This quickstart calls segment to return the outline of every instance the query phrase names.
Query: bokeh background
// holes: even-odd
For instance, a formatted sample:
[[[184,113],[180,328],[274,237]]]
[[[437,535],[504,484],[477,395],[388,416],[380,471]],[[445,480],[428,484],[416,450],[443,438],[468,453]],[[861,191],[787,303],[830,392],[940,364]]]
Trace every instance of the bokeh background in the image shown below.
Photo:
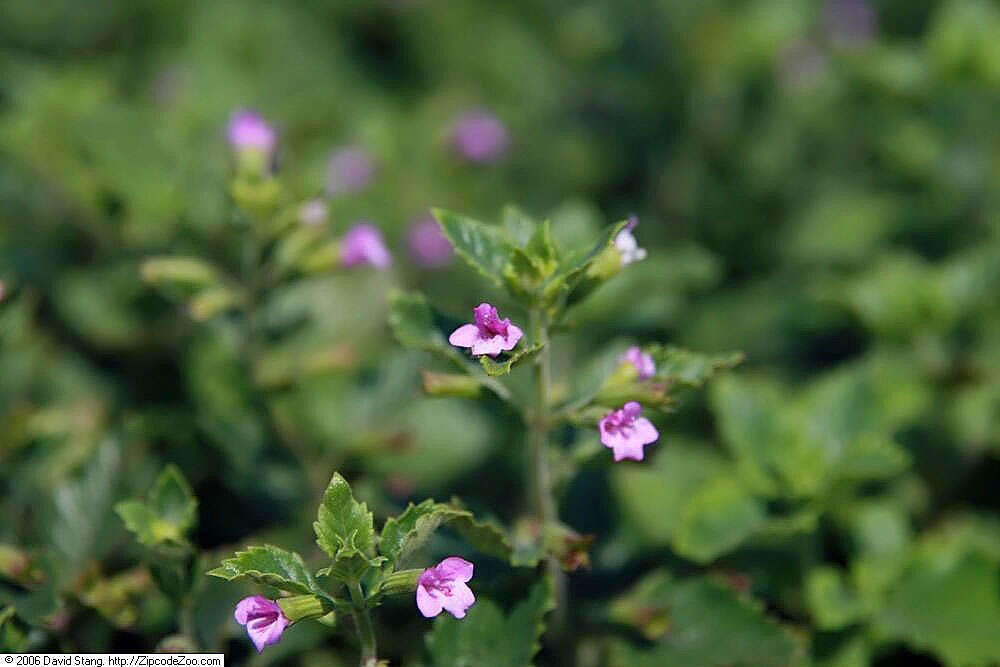
[[[0,11],[0,561],[0,641],[29,650],[149,650],[176,631],[176,611],[144,574],[142,553],[111,508],[116,501],[145,494],[165,462],[177,463],[200,498],[196,545],[214,559],[247,542],[269,541],[312,554],[309,524],[320,488],[337,468],[382,518],[412,499],[458,497],[507,522],[522,513],[521,428],[498,404],[422,397],[418,372],[429,360],[398,347],[386,327],[386,293],[394,285],[421,289],[457,321],[491,292],[459,262],[428,268],[412,250],[411,229],[436,205],[494,222],[507,202],[549,220],[564,243],[586,242],[606,222],[638,214],[637,236],[650,253],[576,309],[574,330],[560,338],[556,372],[564,379],[624,341],[676,343],[704,351],[743,350],[746,362],[657,422],[664,436],[643,465],[591,463],[565,488],[561,515],[574,529],[596,535],[590,570],[570,575],[579,645],[571,657],[541,653],[539,665],[990,665],[1000,663],[1000,307],[1000,4],[989,0],[723,0],[305,1],[3,0]],[[278,174],[290,202],[328,196],[332,235],[365,218],[380,226],[395,256],[392,269],[311,274],[267,294],[259,312],[268,344],[252,370],[242,362],[233,323],[224,317],[201,323],[139,277],[148,256],[179,252],[238,267],[241,237],[228,187],[233,162],[224,127],[235,108],[255,107],[279,129]],[[303,627],[258,657],[229,616],[241,586],[209,581],[196,606],[197,641],[241,664],[353,664],[352,638]],[[380,636],[391,664],[428,664],[422,636],[430,626],[403,603],[380,612]],[[498,149],[470,154],[456,137],[471,113],[502,125]],[[529,576],[486,563],[480,590],[506,603],[518,600]],[[665,581],[697,573],[730,581],[732,600],[716,605]],[[463,547],[446,536],[431,546],[435,555]]]

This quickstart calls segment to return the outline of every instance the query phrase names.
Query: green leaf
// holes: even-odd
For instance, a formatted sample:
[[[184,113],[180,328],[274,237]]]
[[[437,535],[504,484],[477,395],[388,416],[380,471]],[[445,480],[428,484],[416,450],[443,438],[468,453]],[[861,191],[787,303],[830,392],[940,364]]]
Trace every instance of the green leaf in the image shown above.
[[[701,577],[672,581],[667,573],[658,571],[636,586],[636,592],[612,605],[612,616],[627,622],[644,622],[651,618],[659,618],[659,625],[654,627],[661,638],[651,650],[620,642],[616,645],[611,665],[626,667],[785,667],[803,664],[805,655],[804,647],[790,632],[762,612],[762,605],[751,599],[739,596],[731,589],[712,579]]]
[[[735,476],[717,476],[697,491],[685,505],[676,530],[675,547],[680,554],[700,562],[707,562],[735,548],[765,522],[765,511],[762,502],[749,493]]]
[[[135,534],[139,542],[150,547],[155,547],[165,544],[186,544],[186,535],[195,525],[197,518],[197,500],[187,482],[178,468],[173,465],[168,465],[157,479],[146,501],[135,499],[120,502],[114,508],[129,530]]]
[[[508,205],[504,207],[502,215],[504,229],[511,242],[517,247],[523,248],[527,244],[534,234],[537,227],[537,222],[516,206],[512,205]]]
[[[700,353],[677,347],[656,345],[648,349],[656,364],[656,378],[694,387],[700,387],[717,372],[732,368],[742,363],[744,356],[740,351],[713,355]]]
[[[486,355],[480,357],[480,362],[487,374],[494,377],[506,375],[512,370],[513,366],[533,358],[541,351],[544,346],[543,344],[537,344],[530,347],[524,348],[507,357],[505,361],[497,361]]]
[[[372,514],[364,503],[360,503],[354,499],[350,486],[338,472],[334,474],[324,494],[314,526],[318,544],[335,562],[323,572],[341,579],[361,575],[367,567],[376,565],[382,560],[374,557],[375,535]]]
[[[439,209],[433,209],[432,212],[438,221],[445,236],[452,242],[455,252],[482,275],[498,286],[503,286],[503,269],[510,257],[511,245],[497,229],[471,219]]]
[[[440,667],[526,667],[540,648],[539,640],[544,630],[544,616],[555,607],[550,580],[546,577],[533,586],[527,599],[520,602],[506,617],[498,606],[489,599],[481,598],[470,608],[465,619],[457,620],[443,613],[435,621],[433,631],[426,637],[433,665]]]
[[[1000,660],[1000,596],[1000,569],[995,561],[974,552],[960,558],[936,559],[930,558],[917,561],[902,579],[897,589],[889,598],[877,619],[878,629],[888,638],[901,640],[919,649],[932,651],[950,665],[996,665]]]
[[[488,519],[482,520],[478,519],[470,512],[468,516],[462,515],[457,516],[450,522],[450,527],[456,530],[464,539],[481,552],[501,559],[510,562],[512,554],[512,546],[510,538],[506,530],[496,522]],[[465,509],[460,500],[453,497],[450,504],[454,507],[461,509]]]
[[[216,269],[204,260],[195,257],[179,256],[148,257],[142,264],[140,268],[140,274],[145,281],[151,284],[181,293],[188,291],[198,291],[215,284],[219,281],[219,275]]]
[[[433,311],[422,293],[394,290],[389,297],[389,324],[397,340],[406,347],[431,351],[437,351],[446,346],[446,341],[443,335],[434,325]]]
[[[805,585],[805,598],[811,614],[819,628],[823,630],[837,630],[855,622],[863,616],[863,606],[854,591],[850,589],[841,572],[833,567],[823,566],[815,568],[808,573]]]
[[[436,529],[445,523],[459,517],[472,517],[471,513],[463,509],[428,499],[416,505],[411,503],[400,515],[388,519],[383,527],[379,540],[379,551],[388,561],[393,568],[398,568],[412,552],[422,546]]]
[[[558,268],[552,277],[546,284],[543,291],[543,297],[546,302],[551,303],[555,302],[561,294],[568,294],[582,280],[587,270],[607,248],[611,246],[616,236],[626,225],[628,221],[622,221],[606,226],[596,243],[589,249],[574,253],[559,263]]]
[[[237,551],[234,557],[222,561],[220,566],[207,572],[208,575],[231,581],[245,576],[259,583],[277,588],[287,592],[299,594],[313,594],[330,598],[318,585],[299,554],[270,545],[250,546],[246,551]]]

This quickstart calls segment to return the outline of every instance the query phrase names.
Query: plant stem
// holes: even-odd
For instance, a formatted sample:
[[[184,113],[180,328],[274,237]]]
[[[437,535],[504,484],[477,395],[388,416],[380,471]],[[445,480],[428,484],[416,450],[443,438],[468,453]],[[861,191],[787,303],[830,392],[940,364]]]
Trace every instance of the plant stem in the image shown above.
[[[548,435],[551,417],[549,410],[550,400],[551,373],[548,324],[544,312],[538,309],[532,309],[530,316],[534,339],[543,346],[535,362],[535,380],[536,384],[535,409],[529,420],[530,472],[534,510],[540,525],[540,537],[544,541],[550,525],[558,520],[558,512],[553,493],[548,450]],[[556,636],[560,635],[565,624],[566,604],[566,586],[565,575],[557,559],[550,555],[546,557],[546,571],[551,579],[557,603],[551,626]]]
[[[376,640],[369,610],[365,602],[364,595],[359,581],[352,581],[348,586],[353,605],[353,615],[355,620],[361,651],[360,667],[375,667],[377,660]]]

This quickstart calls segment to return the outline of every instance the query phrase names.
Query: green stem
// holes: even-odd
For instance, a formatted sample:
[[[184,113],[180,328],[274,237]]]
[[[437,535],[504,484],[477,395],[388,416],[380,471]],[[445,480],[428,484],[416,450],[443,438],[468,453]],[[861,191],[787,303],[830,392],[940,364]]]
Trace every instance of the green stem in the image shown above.
[[[354,581],[347,585],[353,604],[353,613],[361,650],[360,667],[375,667],[377,660],[376,640],[369,610],[366,604],[360,582]]]
[[[535,342],[544,345],[535,361],[535,409],[529,421],[530,475],[534,510],[540,525],[541,537],[544,541],[549,526],[558,520],[558,512],[553,492],[551,474],[549,463],[548,436],[551,420],[550,408],[551,380],[550,353],[548,323],[543,311],[534,308],[530,315],[531,326]],[[557,559],[551,555],[546,558],[546,570],[554,587],[557,603],[551,626],[557,636],[561,634],[565,623],[566,604],[566,586],[565,575]]]

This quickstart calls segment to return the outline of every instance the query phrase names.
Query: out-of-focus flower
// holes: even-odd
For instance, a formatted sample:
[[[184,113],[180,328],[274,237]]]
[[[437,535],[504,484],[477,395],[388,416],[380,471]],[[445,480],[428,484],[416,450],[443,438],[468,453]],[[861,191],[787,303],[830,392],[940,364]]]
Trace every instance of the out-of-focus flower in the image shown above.
[[[277,145],[277,134],[274,128],[257,112],[249,109],[242,109],[233,113],[227,127],[227,136],[231,145],[238,151],[251,150],[256,150],[269,157]]]
[[[778,58],[776,69],[776,74],[779,82],[784,88],[794,91],[805,91],[822,82],[828,69],[827,55],[814,43],[804,40],[794,42],[783,49]]]
[[[449,343],[457,347],[464,347],[471,348],[472,355],[484,355],[495,356],[501,352],[513,349],[523,335],[523,331],[518,327],[510,322],[509,318],[500,319],[497,310],[488,303],[482,303],[474,309],[474,323],[464,325],[455,330],[449,337]]]
[[[267,646],[278,643],[285,629],[291,622],[284,614],[276,602],[260,596],[250,596],[242,600],[237,604],[234,615],[237,622],[246,627],[248,635],[259,653]]]
[[[828,0],[824,9],[822,22],[832,42],[841,46],[860,46],[870,43],[874,37],[877,29],[878,18],[875,10],[867,0]]]
[[[355,224],[347,231],[341,241],[341,263],[345,266],[354,266],[367,263],[379,269],[386,269],[392,264],[391,254],[385,244],[381,233],[376,226],[366,221],[362,221]]]
[[[373,181],[375,173],[375,163],[370,153],[363,147],[356,145],[339,147],[332,153],[328,163],[326,192],[331,196],[356,192],[366,187]]]
[[[630,346],[621,358],[619,362],[633,364],[637,371],[639,379],[646,379],[655,375],[656,371],[655,363],[651,355],[642,351],[639,346]]]
[[[327,203],[322,199],[316,198],[305,202],[300,207],[298,213],[298,217],[301,223],[308,226],[315,226],[320,225],[326,222],[328,217],[328,208]]]
[[[408,236],[409,248],[412,255],[417,264],[426,268],[439,268],[447,265],[452,261],[454,254],[452,243],[442,232],[439,225],[433,217],[427,216],[418,219],[411,225]]]
[[[416,593],[417,606],[422,615],[428,618],[435,617],[445,609],[457,619],[465,618],[466,611],[475,601],[475,596],[466,583],[472,579],[474,567],[472,563],[458,557],[448,557],[435,566],[424,570],[419,577]]]
[[[621,264],[623,267],[640,260],[644,259],[647,255],[647,251],[643,248],[639,247],[636,239],[632,231],[638,224],[638,218],[635,216],[630,216],[628,223],[615,237],[614,244],[621,256]]]
[[[613,450],[614,461],[620,461],[626,459],[641,461],[644,456],[643,447],[657,440],[659,436],[658,431],[648,419],[639,416],[642,407],[638,402],[630,401],[624,405],[621,409],[611,412],[600,420],[599,429],[602,443]]]
[[[452,132],[452,140],[459,153],[467,159],[476,163],[488,163],[497,160],[504,152],[508,144],[508,136],[507,129],[497,116],[483,109],[475,109],[462,114],[455,122]]]

